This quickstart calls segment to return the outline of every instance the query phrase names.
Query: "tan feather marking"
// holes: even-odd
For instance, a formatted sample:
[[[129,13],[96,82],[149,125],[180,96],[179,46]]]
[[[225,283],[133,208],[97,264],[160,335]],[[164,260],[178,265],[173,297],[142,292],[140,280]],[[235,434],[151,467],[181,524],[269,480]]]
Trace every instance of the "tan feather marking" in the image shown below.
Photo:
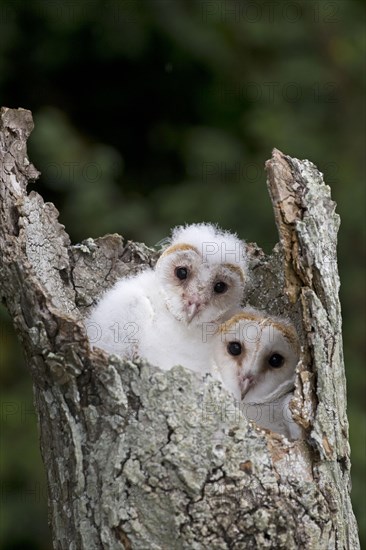
[[[222,266],[228,269],[237,273],[240,277],[243,282],[244,282],[244,275],[242,269],[238,266],[233,264],[227,263],[221,265],[224,265]]]
[[[169,247],[165,250],[161,256],[161,258],[171,254],[178,251],[185,251],[192,250],[198,254],[199,256],[199,252],[197,248],[191,245],[182,243],[178,243]]]
[[[240,313],[235,315],[230,319],[224,323],[220,325],[219,330],[220,332],[224,332],[228,331],[228,329],[237,323],[242,320],[257,321],[262,318],[260,316],[252,313]]]
[[[235,315],[230,319],[226,322],[220,325],[219,330],[221,333],[226,332],[234,325],[241,321],[255,321],[260,325],[264,327],[269,325],[280,331],[298,351],[300,347],[297,334],[293,326],[284,322],[284,324],[274,319],[267,317],[263,317],[259,314],[251,312],[244,312]]]
[[[295,347],[298,352],[300,351],[300,346],[298,336],[293,326],[273,320],[271,320],[271,325],[278,330],[282,332],[282,333],[289,342]]]

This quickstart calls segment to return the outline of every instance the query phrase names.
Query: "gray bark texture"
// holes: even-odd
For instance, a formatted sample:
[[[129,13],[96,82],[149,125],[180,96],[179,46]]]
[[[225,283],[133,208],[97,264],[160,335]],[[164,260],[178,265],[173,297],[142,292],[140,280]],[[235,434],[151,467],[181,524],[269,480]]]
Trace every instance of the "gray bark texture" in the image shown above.
[[[34,126],[30,111],[2,108],[0,124],[0,294],[13,319],[31,373],[39,421],[41,448],[48,481],[50,522],[55,550],[131,549],[163,550],[178,549],[359,549],[357,528],[350,500],[350,462],[336,248],[339,218],[321,174],[311,162],[294,159],[275,150],[267,163],[268,185],[281,242],[268,257],[254,244],[248,245],[251,272],[245,303],[291,317],[301,334],[303,351],[292,408],[294,418],[304,429],[305,439],[290,442],[283,436],[258,428],[248,410],[242,409],[209,375],[203,382],[193,373],[179,366],[164,372],[143,362],[134,364],[89,347],[83,323],[89,309],[117,279],[155,263],[158,253],[143,245],[125,241],[117,233],[72,246],[55,207],[33,191],[27,194],[26,184],[40,175],[27,158],[26,141]]]

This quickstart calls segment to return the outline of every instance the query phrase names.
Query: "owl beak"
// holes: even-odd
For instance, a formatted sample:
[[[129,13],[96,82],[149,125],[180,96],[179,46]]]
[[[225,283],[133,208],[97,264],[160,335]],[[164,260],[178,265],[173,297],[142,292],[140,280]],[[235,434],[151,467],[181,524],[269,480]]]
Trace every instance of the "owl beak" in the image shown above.
[[[241,395],[241,399],[243,399],[246,394],[251,386],[254,380],[254,377],[251,375],[250,375],[243,377],[240,381],[239,386],[240,384]]]
[[[190,322],[191,322],[194,317],[197,313],[198,312],[199,304],[195,303],[193,303],[189,305],[186,310],[187,317],[187,321]]]

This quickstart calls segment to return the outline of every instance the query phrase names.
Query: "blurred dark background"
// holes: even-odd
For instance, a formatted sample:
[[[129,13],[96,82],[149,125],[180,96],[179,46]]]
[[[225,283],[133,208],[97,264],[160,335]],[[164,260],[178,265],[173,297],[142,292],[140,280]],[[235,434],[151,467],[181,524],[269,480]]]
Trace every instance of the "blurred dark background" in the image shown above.
[[[278,239],[265,183],[264,163],[274,146],[293,156],[310,159],[320,168],[332,190],[342,221],[339,237],[339,259],[352,460],[353,500],[362,538],[366,543],[365,496],[365,360],[364,350],[365,260],[365,20],[363,0],[228,1],[223,0],[27,1],[0,0],[0,105],[32,109],[36,126],[29,142],[29,157],[43,175],[33,188],[56,205],[73,242],[111,232],[152,245],[166,236],[172,226],[186,222],[215,221],[269,252]],[[1,493],[0,546],[5,550],[51,549],[47,524],[46,487],[39,449],[30,378],[6,310],[0,306],[1,411]]]

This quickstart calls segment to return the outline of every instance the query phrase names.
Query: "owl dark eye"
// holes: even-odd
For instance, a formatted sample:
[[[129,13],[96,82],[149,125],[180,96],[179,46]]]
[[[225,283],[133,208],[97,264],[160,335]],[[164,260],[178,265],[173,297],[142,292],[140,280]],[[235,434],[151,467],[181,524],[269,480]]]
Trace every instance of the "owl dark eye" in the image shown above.
[[[242,347],[240,343],[233,341],[235,342],[230,342],[227,346],[227,350],[229,354],[233,356],[237,356],[241,354],[242,351]]]
[[[187,278],[188,276],[188,269],[184,267],[177,267],[175,270],[175,274],[178,279],[183,280]]]
[[[228,285],[224,282],[217,282],[214,286],[214,292],[220,294],[226,292]]]
[[[278,368],[282,366],[284,363],[284,357],[281,355],[276,353],[272,355],[271,355],[268,360],[269,365],[274,368]]]

